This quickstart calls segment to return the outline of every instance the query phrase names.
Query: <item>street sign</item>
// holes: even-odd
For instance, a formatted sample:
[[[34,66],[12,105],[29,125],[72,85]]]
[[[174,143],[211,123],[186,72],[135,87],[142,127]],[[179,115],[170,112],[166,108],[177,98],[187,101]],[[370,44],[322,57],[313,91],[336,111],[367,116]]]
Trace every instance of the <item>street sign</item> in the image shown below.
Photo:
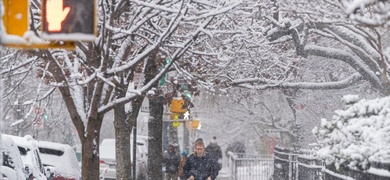
[[[185,102],[186,101],[180,98],[174,98],[173,100],[172,98],[171,105],[171,110],[169,110],[173,113],[184,113],[188,110],[186,108],[182,108]]]
[[[144,98],[144,99],[142,103],[140,111],[141,109],[141,112],[148,113],[150,112],[149,102],[148,98]]]
[[[96,0],[42,0],[42,38],[48,40],[54,40],[77,41],[92,41],[96,36]]]
[[[141,112],[149,112],[149,106],[141,106]]]
[[[28,4],[29,0],[3,0],[4,8],[3,21],[5,30],[8,35],[14,35],[22,37],[24,34],[28,29]]]

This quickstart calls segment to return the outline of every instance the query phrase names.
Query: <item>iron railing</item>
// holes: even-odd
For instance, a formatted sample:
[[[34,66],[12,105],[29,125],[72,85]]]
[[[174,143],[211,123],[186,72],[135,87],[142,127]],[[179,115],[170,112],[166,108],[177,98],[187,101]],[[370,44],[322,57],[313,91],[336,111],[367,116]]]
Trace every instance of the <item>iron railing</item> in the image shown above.
[[[229,152],[229,161],[228,163],[231,175],[232,180],[268,180],[272,177],[273,171],[274,161],[273,156],[269,155],[261,155],[249,154],[235,153]]]
[[[331,167],[325,165],[323,161],[315,157],[314,155],[307,152],[299,151],[299,152],[287,149],[276,147],[274,153],[274,169],[273,180],[390,180],[390,163],[385,163],[371,162],[371,168],[366,171],[361,171],[353,169],[343,170],[337,170]]]

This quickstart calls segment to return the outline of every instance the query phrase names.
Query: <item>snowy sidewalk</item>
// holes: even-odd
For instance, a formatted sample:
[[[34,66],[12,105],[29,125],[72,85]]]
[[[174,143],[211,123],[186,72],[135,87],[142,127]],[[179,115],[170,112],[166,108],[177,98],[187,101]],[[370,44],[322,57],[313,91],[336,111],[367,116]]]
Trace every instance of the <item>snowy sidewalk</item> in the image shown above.
[[[228,165],[224,165],[220,171],[219,170],[219,174],[216,179],[217,180],[231,180],[231,176],[229,171],[229,167],[226,166]]]

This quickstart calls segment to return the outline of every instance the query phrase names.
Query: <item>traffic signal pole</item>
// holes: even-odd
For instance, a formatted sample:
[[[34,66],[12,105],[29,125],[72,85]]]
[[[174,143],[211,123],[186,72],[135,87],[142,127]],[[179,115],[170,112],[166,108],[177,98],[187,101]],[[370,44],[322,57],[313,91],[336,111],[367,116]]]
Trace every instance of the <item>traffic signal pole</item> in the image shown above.
[[[190,151],[189,142],[189,129],[187,127],[183,126],[183,149],[186,150],[188,151],[186,152],[190,152],[189,149]]]
[[[0,78],[0,120],[1,118],[2,120],[4,116],[3,115],[3,99],[2,101],[3,93],[3,81],[1,77]],[[1,120],[0,123],[0,148],[2,151],[2,143],[1,134],[3,133],[3,129],[4,125],[3,126],[3,121]],[[1,153],[0,158],[0,162],[3,162],[3,157]],[[3,178],[1,173],[0,172],[0,176],[1,180]],[[2,13],[1,11],[0,9],[0,13]]]

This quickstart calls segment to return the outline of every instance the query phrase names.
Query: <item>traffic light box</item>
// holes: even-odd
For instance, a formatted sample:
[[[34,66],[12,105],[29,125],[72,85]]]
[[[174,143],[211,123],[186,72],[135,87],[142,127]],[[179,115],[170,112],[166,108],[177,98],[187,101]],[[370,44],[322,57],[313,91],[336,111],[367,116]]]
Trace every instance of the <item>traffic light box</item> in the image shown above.
[[[42,12],[42,39],[53,40],[76,41],[89,41],[93,40],[96,36],[96,7],[97,5],[96,0],[42,0],[41,6]]]
[[[184,106],[185,100],[181,98],[174,98],[173,100],[172,98],[171,105],[171,110],[169,110],[173,113],[183,113],[187,112],[187,108],[184,108]]]
[[[3,0],[4,9],[3,22],[4,24],[5,32],[10,35],[23,36],[26,31],[27,31],[28,27],[28,1],[26,0]]]
[[[41,24],[41,37],[32,36],[33,32],[29,32],[28,28],[29,10],[29,0],[0,0],[0,5],[4,5],[4,12],[1,17],[4,25],[6,35],[0,41],[1,45],[14,48],[41,48],[45,49],[50,48],[55,48],[74,49],[75,45],[74,41],[91,41],[95,39],[97,32],[96,28],[97,24],[97,5],[96,0],[41,0],[42,19]]]

